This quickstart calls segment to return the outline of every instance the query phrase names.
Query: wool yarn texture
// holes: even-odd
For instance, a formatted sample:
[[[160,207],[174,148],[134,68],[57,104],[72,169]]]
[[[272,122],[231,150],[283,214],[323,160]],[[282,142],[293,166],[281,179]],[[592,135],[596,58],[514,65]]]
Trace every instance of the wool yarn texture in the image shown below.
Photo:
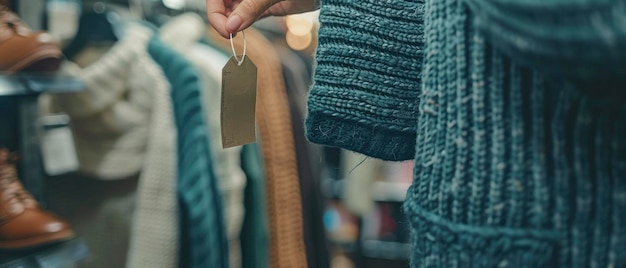
[[[318,68],[310,97],[307,130],[312,141],[357,151],[373,157],[390,159],[387,154],[415,156],[414,180],[403,205],[411,228],[411,267],[621,267],[626,259],[626,150],[626,103],[596,96],[583,89],[589,84],[577,82],[566,67],[551,72],[537,66],[541,61],[521,56],[533,54],[533,50],[522,50],[521,54],[513,53],[506,48],[528,39],[547,49],[555,43],[531,38],[531,32],[504,27],[498,32],[488,32],[505,23],[491,19],[521,20],[523,15],[490,17],[488,7],[510,12],[514,8],[550,12],[557,6],[569,11],[583,1],[500,1],[434,0],[394,2],[331,0],[322,3],[319,50],[317,54]],[[367,44],[360,44],[358,39],[348,42],[345,33],[357,29],[366,33],[391,17],[395,24],[386,25],[380,33],[409,31],[421,50],[418,68],[412,69],[415,83],[404,88],[395,87],[398,96],[407,97],[389,110],[371,108],[372,102],[381,105],[389,99],[380,86],[389,81],[401,81],[404,70],[398,67],[392,78],[370,81],[375,75],[364,75],[381,58],[359,56],[390,47],[389,38],[369,38]],[[380,129],[374,121],[387,115],[412,113],[412,131],[403,133],[405,139],[414,138],[413,147],[381,147],[372,131]],[[568,58],[571,51],[560,50],[540,59],[556,65],[560,58]],[[396,18],[393,12],[383,12],[389,5],[423,19]],[[363,132],[345,126],[355,114],[363,118]],[[588,36],[590,48],[601,48],[605,40],[590,33],[579,33]],[[366,99],[357,99],[346,107],[344,95],[359,96],[362,91],[375,92]],[[342,64],[326,64],[344,58],[343,53],[349,53],[356,59]],[[584,79],[598,82],[597,90],[604,90],[599,77],[592,73]],[[566,36],[570,28],[554,29],[555,39]],[[329,52],[343,43],[358,44],[336,53]],[[359,78],[353,83],[347,83],[349,75],[329,76],[343,71]],[[389,62],[406,62],[406,58],[383,58]],[[386,120],[397,127],[409,121]],[[604,63],[602,51],[592,61]],[[392,141],[399,138],[390,134],[382,140]],[[322,119],[320,107],[326,107],[326,117]],[[619,33],[613,33],[616,42],[622,42]],[[417,104],[417,110],[407,109],[409,104]],[[586,66],[585,55],[577,63]],[[374,139],[358,139],[362,133]],[[353,20],[364,20],[370,24],[353,23]],[[499,34],[508,38],[502,41],[494,37]],[[351,23],[339,23],[349,17]],[[399,41],[396,46],[410,46]],[[489,28],[481,22],[490,21]]]
[[[340,147],[386,160],[405,160],[414,158],[415,136],[415,127],[417,123],[423,46],[423,10],[418,10],[424,5],[417,5],[411,1],[331,1],[322,4],[320,19],[322,25],[319,31],[319,45],[317,50],[314,86],[309,95],[308,102],[308,112],[306,120],[307,136],[311,142]]]

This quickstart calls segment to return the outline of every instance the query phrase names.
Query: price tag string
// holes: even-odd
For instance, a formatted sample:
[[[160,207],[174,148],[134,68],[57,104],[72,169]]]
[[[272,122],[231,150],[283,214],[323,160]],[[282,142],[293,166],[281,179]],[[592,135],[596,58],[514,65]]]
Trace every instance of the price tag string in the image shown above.
[[[243,46],[243,54],[241,59],[238,58],[236,53],[233,41],[233,35],[234,34],[230,33],[230,42],[232,51],[238,66],[241,66],[245,59],[247,46],[246,36],[244,31],[242,31],[244,45]]]

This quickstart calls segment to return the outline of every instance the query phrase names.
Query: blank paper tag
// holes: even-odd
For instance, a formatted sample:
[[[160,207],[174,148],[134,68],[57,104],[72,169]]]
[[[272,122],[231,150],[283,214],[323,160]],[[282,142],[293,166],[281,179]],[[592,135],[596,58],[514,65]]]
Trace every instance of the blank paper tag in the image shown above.
[[[41,147],[44,169],[48,175],[53,176],[69,173],[78,170],[79,166],[76,150],[70,125],[70,118],[66,115],[53,115],[40,118]]]
[[[224,67],[222,71],[221,126],[223,148],[227,148],[256,142],[255,108],[256,104],[257,74],[257,68],[247,56],[239,67],[235,57],[231,57]]]

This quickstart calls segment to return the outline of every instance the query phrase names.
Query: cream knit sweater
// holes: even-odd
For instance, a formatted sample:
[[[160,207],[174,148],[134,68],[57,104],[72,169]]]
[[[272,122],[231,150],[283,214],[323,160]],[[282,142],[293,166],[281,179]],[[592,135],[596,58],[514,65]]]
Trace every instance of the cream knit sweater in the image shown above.
[[[119,179],[140,173],[130,244],[127,267],[173,268],[177,266],[178,238],[178,216],[176,194],[176,168],[175,131],[169,94],[170,86],[159,67],[146,52],[147,42],[152,35],[151,30],[139,25],[129,25],[123,37],[103,56],[95,63],[83,68],[71,63],[66,63],[63,70],[81,80],[86,84],[86,90],[79,93],[50,96],[48,112],[65,112],[73,119],[73,128],[82,172],[103,179]],[[131,211],[119,211],[120,216]]]

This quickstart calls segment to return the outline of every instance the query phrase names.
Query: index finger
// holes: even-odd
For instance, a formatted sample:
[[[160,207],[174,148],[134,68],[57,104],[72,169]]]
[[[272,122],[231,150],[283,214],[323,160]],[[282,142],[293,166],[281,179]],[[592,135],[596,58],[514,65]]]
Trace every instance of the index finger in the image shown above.
[[[225,1],[229,0],[206,0],[207,14],[208,20],[210,24],[219,34],[225,38],[229,38],[229,33],[226,29],[226,22],[227,18],[226,13],[226,8]]]

